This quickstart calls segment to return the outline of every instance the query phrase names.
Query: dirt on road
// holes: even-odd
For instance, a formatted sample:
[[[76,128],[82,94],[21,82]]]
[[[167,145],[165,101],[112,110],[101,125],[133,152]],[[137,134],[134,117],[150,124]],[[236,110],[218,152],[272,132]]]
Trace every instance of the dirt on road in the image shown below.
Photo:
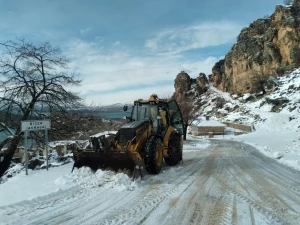
[[[291,224],[296,225],[300,224],[300,172],[280,164],[274,160],[266,157],[260,153],[252,146],[242,143],[225,140],[210,140],[210,146],[206,149],[196,149],[185,150],[183,163],[175,167],[164,166],[162,171],[158,176],[147,175],[144,180],[140,181],[137,189],[133,190],[120,191],[113,189],[87,189],[74,188],[59,194],[29,202],[0,208],[0,224],[133,224],[162,224],[166,225],[185,224],[256,224]]]

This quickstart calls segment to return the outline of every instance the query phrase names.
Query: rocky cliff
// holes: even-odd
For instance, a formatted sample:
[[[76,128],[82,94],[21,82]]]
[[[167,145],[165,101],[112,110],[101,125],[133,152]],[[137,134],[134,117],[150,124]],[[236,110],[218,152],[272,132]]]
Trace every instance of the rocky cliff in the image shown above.
[[[185,71],[181,71],[176,77],[174,84],[175,92],[173,96],[178,102],[180,102],[184,101],[187,95],[187,92],[191,89],[191,85],[193,81],[190,77]]]
[[[234,94],[247,93],[257,93],[263,90],[263,83],[267,80],[270,75],[279,76],[284,74],[300,66],[300,0],[295,0],[291,5],[284,6],[280,5],[276,6],[275,11],[271,16],[256,20],[247,27],[243,28],[237,38],[237,42],[233,46],[229,52],[225,55],[225,59],[221,60],[215,64],[212,70],[211,80],[218,89]]]
[[[208,90],[208,81],[207,76],[203,73],[199,73],[199,76],[195,79],[191,78],[188,73],[184,72],[186,71],[181,71],[176,77],[174,84],[175,91],[172,97],[177,100],[177,102],[181,105],[186,104],[190,104],[193,106],[188,108],[193,110],[194,112],[198,110],[201,104],[199,97]]]

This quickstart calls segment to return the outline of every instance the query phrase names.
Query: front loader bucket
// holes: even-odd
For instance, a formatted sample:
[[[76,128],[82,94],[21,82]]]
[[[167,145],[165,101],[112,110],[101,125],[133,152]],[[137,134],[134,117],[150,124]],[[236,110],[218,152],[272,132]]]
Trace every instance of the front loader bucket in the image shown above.
[[[79,168],[83,166],[85,166],[89,167],[93,170],[95,171],[98,169],[107,169],[117,171],[115,172],[122,171],[129,172],[131,176],[135,176],[135,170],[136,166],[140,166],[142,164],[140,163],[135,163],[131,154],[131,153],[121,151],[117,150],[110,150],[106,152],[100,151],[101,152],[88,151],[78,152],[78,153],[74,155],[74,161],[75,159],[74,167]],[[141,164],[139,165],[136,164]]]

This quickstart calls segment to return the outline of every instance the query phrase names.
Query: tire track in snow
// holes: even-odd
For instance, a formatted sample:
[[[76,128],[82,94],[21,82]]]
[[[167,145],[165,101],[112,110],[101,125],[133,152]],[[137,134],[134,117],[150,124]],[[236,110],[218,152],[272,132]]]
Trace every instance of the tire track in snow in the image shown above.
[[[277,193],[273,191],[270,184],[265,179],[267,174],[263,171],[257,171],[254,166],[250,165],[256,160],[248,160],[234,159],[232,162],[232,166],[228,168],[228,172],[231,174],[231,178],[234,182],[231,186],[233,193],[238,197],[243,206],[243,202],[245,202],[256,209],[263,214],[267,215],[270,221],[276,222],[280,221],[280,224],[285,223],[288,221],[292,222],[292,224],[296,224],[299,218],[295,217],[295,212],[292,213],[287,211],[281,212],[281,208],[289,207],[281,198],[277,196]],[[250,209],[250,216],[251,214],[251,207]]]
[[[123,210],[119,210],[104,218],[99,221],[95,221],[92,223],[86,222],[90,224],[125,224],[123,223],[133,224],[137,223],[139,224],[143,224],[151,214],[154,211],[158,208],[160,204],[175,193],[182,192],[190,186],[197,178],[196,174],[199,169],[198,165],[204,160],[194,161],[194,163],[188,163],[185,168],[182,169],[178,168],[177,178],[175,181],[173,176],[169,177],[169,172],[175,168],[170,166],[165,172],[158,175],[156,183],[149,186],[144,193],[137,198],[136,197],[136,201],[127,206]],[[136,218],[135,222],[131,221],[133,217]],[[178,167],[182,167],[180,164]]]
[[[218,176],[222,176],[222,161],[217,157],[208,157],[200,166],[199,170],[197,173],[197,180],[181,193],[177,193],[170,201],[168,210],[162,211],[167,207],[161,206],[156,211],[162,212],[157,220],[146,220],[144,224],[166,224],[164,225],[178,224],[178,220],[182,224],[231,224],[230,215],[232,206],[229,204],[231,196],[227,195],[228,189],[217,182]],[[174,199],[176,204],[174,205],[173,201]]]
[[[188,178],[183,181],[183,183],[177,186],[172,188],[171,190],[166,191],[159,189],[151,192],[147,195],[139,202],[135,205],[131,207],[130,208],[127,212],[123,212],[121,216],[119,215],[114,216],[111,218],[109,218],[104,221],[99,223],[100,224],[122,224],[128,222],[128,218],[132,218],[133,216],[137,217],[137,215],[142,216],[142,218],[139,222],[139,223],[143,223],[154,210],[158,207],[160,203],[166,199],[166,198],[174,193],[179,191],[180,189],[184,189],[191,184],[194,180],[195,179],[191,178],[193,174],[193,172]]]

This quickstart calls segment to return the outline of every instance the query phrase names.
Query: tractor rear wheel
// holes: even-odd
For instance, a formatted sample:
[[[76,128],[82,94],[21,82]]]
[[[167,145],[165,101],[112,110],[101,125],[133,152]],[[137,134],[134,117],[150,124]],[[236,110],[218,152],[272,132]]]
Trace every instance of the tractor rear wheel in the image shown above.
[[[165,161],[168,165],[173,166],[179,163],[182,159],[182,151],[181,142],[181,138],[179,134],[175,132],[172,132],[169,139],[168,146],[168,156],[164,158]]]
[[[160,171],[162,167],[163,157],[163,146],[160,138],[155,136],[151,136],[147,141],[145,146],[144,153],[145,153],[144,157],[144,161],[146,169],[147,172],[151,174],[158,174]]]

